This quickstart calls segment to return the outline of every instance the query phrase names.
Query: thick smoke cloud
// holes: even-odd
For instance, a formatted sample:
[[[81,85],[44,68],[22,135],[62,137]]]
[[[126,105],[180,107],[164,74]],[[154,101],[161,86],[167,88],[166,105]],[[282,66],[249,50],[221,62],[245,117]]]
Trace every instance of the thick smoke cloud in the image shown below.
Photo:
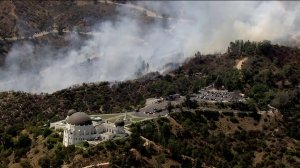
[[[67,51],[63,50],[55,51],[50,47],[45,48],[37,54],[32,44],[15,45],[9,53],[6,62],[6,67],[0,70],[0,91],[17,90],[32,92],[51,92],[85,82],[112,81],[118,81],[136,78],[137,70],[143,73],[153,71],[164,71],[164,65],[171,63],[181,63],[188,57],[193,56],[196,51],[206,53],[225,52],[229,42],[238,39],[257,41],[267,39],[274,43],[299,45],[300,27],[300,2],[281,2],[277,1],[265,2],[215,2],[170,2],[141,1],[136,4],[156,12],[149,15],[158,21],[150,25],[143,25],[128,13],[129,8],[125,6],[119,6],[118,10],[122,13],[118,22],[114,23],[108,21],[95,26],[93,31],[99,33],[94,33],[90,39],[86,40],[80,48],[71,47]],[[73,41],[81,39],[74,33],[70,36]],[[161,15],[170,17],[164,20]],[[145,12],[136,12],[141,14]]]

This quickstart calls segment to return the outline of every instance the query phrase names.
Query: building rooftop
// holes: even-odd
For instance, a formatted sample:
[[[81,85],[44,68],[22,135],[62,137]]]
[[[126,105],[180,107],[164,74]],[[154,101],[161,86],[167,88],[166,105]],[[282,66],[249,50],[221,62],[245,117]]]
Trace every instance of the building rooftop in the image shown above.
[[[76,110],[72,109],[68,111],[67,115],[70,116],[75,113],[76,113]]]
[[[90,125],[92,124],[92,120],[91,119],[86,113],[82,112],[77,112],[73,114],[67,119],[67,123],[73,125]]]

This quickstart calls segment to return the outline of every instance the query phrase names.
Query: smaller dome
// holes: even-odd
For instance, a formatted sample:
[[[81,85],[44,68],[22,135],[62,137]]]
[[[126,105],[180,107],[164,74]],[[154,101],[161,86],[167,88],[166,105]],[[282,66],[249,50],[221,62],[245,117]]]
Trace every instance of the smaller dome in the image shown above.
[[[119,119],[115,121],[115,125],[116,127],[119,126],[124,126],[125,124],[124,120],[120,119]]]
[[[75,113],[76,113],[76,110],[72,109],[68,111],[67,115],[70,116]]]

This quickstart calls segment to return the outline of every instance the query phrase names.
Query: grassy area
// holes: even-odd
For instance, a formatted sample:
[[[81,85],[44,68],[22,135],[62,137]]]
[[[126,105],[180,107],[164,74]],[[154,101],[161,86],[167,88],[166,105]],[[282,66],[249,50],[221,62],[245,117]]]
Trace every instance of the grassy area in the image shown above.
[[[119,114],[103,114],[99,115],[101,118],[105,120],[109,120],[111,118],[117,118],[119,116],[120,117],[125,115],[122,113]]]
[[[132,118],[131,121],[134,122],[138,122],[146,118],[137,117],[139,118],[136,117],[134,118]]]
[[[106,120],[110,122],[113,123],[119,118],[109,118],[111,119],[108,119]]]

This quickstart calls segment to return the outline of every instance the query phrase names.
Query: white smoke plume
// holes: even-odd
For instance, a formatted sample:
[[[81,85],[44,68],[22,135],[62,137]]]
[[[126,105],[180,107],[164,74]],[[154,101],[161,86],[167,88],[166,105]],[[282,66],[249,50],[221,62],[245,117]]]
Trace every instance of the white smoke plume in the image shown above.
[[[148,14],[158,21],[150,25],[143,25],[128,12],[131,8],[121,5],[117,8],[122,12],[118,22],[114,23],[109,21],[96,25],[93,31],[98,33],[93,34],[91,38],[85,41],[80,48],[73,47],[66,51],[53,51],[51,47],[42,49],[41,56],[36,56],[35,49],[30,43],[14,46],[9,53],[5,62],[6,66],[0,72],[0,91],[17,90],[32,92],[53,92],[77,84],[85,82],[112,81],[120,81],[134,78],[144,61],[149,64],[149,71],[160,71],[166,63],[181,63],[188,57],[193,56],[196,51],[206,53],[225,52],[229,42],[238,39],[255,41],[270,40],[274,43],[290,43],[290,39],[299,44],[300,26],[300,2],[289,2],[273,1],[263,2],[237,1],[231,2],[223,1],[201,2],[190,1],[186,2],[174,1],[163,2],[151,1],[139,1],[135,5],[154,11]],[[73,33],[71,38],[75,41],[81,39]],[[164,19],[160,16],[166,16],[170,19]],[[140,11],[140,15],[147,13]],[[25,63],[27,68],[22,68]]]

